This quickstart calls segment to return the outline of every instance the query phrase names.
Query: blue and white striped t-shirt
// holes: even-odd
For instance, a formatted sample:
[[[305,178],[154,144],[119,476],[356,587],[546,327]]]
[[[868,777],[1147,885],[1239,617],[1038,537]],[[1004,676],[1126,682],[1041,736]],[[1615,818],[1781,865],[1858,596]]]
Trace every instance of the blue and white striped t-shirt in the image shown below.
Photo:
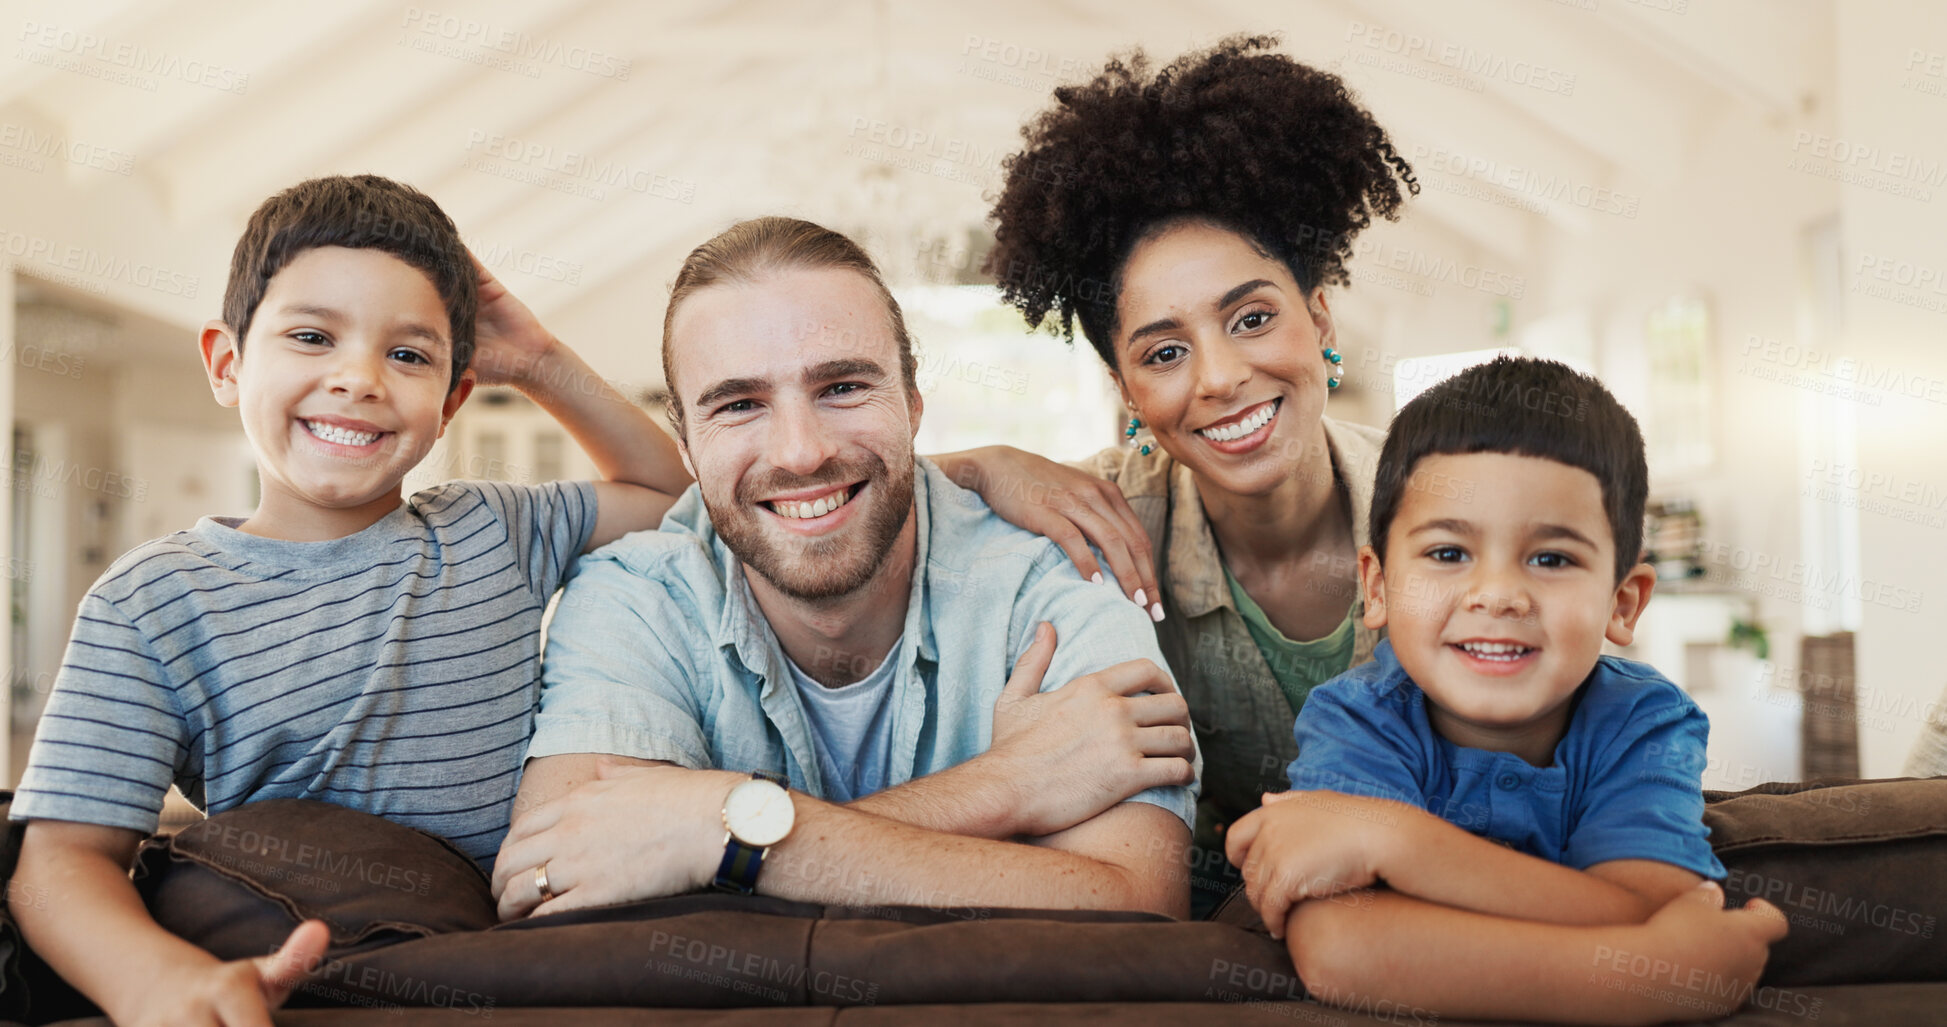
[[[544,610],[592,533],[596,509],[593,487],[583,482],[524,487],[488,482],[455,482],[419,492],[378,523],[351,536],[323,542],[290,542],[243,534],[232,519],[203,518],[195,528],[147,543],[118,559],[86,595],[10,812],[13,820],[50,819],[153,831],[170,784],[211,814],[268,797],[310,798],[364,810],[447,838],[483,864],[491,861],[507,829],[539,690],[539,630]]]

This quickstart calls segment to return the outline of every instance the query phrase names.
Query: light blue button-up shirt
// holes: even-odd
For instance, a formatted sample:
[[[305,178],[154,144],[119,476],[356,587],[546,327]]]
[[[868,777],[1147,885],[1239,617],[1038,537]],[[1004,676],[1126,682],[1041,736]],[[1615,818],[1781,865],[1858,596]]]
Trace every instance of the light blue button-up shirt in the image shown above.
[[[780,644],[746,585],[741,564],[715,532],[694,485],[667,514],[659,531],[633,533],[582,558],[551,623],[545,654],[541,702],[528,757],[593,752],[669,762],[688,767],[785,774],[792,787],[821,798],[827,794],[802,703]],[[1050,621],[1057,632],[1057,651],[1042,684],[1045,691],[1129,659],[1148,658],[1167,671],[1150,620],[1113,584],[1084,581],[1058,545],[1000,520],[977,495],[957,486],[922,458],[915,475],[917,554],[890,700],[892,745],[888,788],[960,764],[988,749],[995,702],[1039,621]],[[1194,829],[1195,785],[1147,789],[1131,798],[1168,809]]]

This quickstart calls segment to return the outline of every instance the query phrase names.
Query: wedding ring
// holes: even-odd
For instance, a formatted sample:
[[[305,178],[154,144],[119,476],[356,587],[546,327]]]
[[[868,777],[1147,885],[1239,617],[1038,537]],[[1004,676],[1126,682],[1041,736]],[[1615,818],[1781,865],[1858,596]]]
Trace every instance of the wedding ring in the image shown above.
[[[553,900],[557,896],[550,886],[547,871],[547,862],[546,861],[535,867],[533,873],[535,885],[540,898],[543,903]]]

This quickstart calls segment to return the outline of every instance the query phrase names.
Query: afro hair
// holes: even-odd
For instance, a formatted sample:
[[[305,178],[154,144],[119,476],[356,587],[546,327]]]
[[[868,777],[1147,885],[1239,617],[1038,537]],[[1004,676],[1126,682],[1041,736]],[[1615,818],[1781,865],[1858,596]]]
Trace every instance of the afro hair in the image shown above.
[[[986,264],[1005,297],[1037,328],[1053,312],[1063,337],[1073,341],[1075,320],[1111,369],[1120,269],[1134,245],[1163,224],[1202,219],[1243,235],[1267,256],[1285,263],[1303,289],[1349,282],[1345,266],[1355,236],[1377,215],[1395,220],[1406,195],[1420,191],[1410,166],[1338,77],[1274,52],[1276,37],[1239,37],[1182,57],[1154,73],[1141,50],[1110,61],[1091,82],[1057,88],[1054,105],[1023,128],[1025,148],[1005,161],[1005,181],[993,211],[996,242]]]

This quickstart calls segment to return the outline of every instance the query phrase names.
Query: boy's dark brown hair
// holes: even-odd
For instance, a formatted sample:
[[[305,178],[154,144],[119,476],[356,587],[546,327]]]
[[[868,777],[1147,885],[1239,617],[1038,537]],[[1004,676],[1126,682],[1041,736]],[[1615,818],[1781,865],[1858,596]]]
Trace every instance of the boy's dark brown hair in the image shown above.
[[[429,197],[408,185],[375,175],[324,177],[305,181],[266,200],[252,215],[234,251],[223,304],[223,320],[234,330],[240,355],[252,320],[272,278],[305,250],[329,246],[379,249],[424,272],[445,304],[450,324],[452,366],[449,390],[457,384],[473,357],[478,300],[474,268],[453,222]]]
[[[1616,549],[1617,583],[1640,561],[1648,486],[1644,441],[1635,420],[1596,379],[1555,361],[1506,356],[1472,367],[1420,393],[1395,415],[1382,448],[1370,511],[1370,541],[1383,564],[1387,534],[1415,465],[1423,456],[1490,452],[1542,458],[1585,470],[1597,478]]]

